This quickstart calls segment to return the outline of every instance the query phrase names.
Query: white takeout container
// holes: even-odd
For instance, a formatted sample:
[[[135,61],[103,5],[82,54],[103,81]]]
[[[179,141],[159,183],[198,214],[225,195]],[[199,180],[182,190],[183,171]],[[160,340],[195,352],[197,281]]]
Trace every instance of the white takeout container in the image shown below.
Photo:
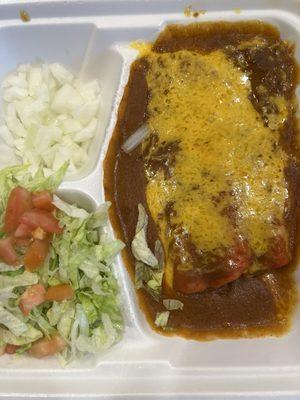
[[[137,54],[129,45],[131,41],[139,39],[149,41],[154,40],[160,30],[168,23],[189,23],[198,21],[239,20],[259,19],[270,22],[279,28],[283,38],[294,41],[296,45],[296,56],[300,63],[300,0],[204,0],[192,2],[177,0],[104,0],[92,1],[32,0],[26,1],[0,0],[0,80],[19,64],[39,60],[47,62],[62,62],[83,79],[98,78],[102,88],[102,101],[101,122],[89,155],[89,162],[77,175],[65,180],[59,189],[64,198],[88,209],[93,209],[104,200],[102,164],[115,123],[118,106],[128,77],[130,64]],[[62,369],[55,358],[38,360],[27,357],[14,357],[4,356],[0,358],[0,397],[28,397],[80,396],[85,399],[94,396],[126,396],[140,398],[147,395],[151,398],[166,397],[173,395],[177,398],[191,398],[195,397],[219,399],[270,397],[300,399],[300,311],[296,312],[291,332],[280,338],[245,339],[202,342],[173,337],[166,338],[151,331],[138,307],[133,287],[120,258],[116,264],[116,271],[123,297],[123,307],[126,327],[123,340],[107,352],[94,359],[88,359],[79,364]],[[197,18],[185,17],[184,8],[190,5],[194,11],[207,10]],[[26,10],[32,19],[24,24],[18,15],[20,10]]]

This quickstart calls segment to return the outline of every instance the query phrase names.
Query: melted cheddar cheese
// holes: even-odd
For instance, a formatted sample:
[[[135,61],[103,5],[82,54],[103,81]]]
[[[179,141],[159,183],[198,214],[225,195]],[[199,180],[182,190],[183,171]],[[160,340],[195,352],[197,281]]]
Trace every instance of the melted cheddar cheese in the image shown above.
[[[161,167],[154,172],[146,166],[147,183],[146,194],[149,209],[158,228],[166,254],[167,267],[166,275],[172,285],[172,254],[167,254],[171,239],[170,224],[174,227],[180,226],[200,252],[219,252],[234,245],[238,237],[246,239],[255,255],[259,257],[267,251],[271,237],[276,229],[276,221],[283,221],[287,189],[284,172],[288,157],[279,145],[280,136],[279,131],[287,115],[287,103],[281,96],[274,100],[278,106],[278,113],[270,116],[270,127],[265,126],[261,117],[254,108],[249,98],[251,88],[248,76],[235,66],[220,49],[205,55],[189,51],[184,50],[173,53],[152,53],[147,57],[149,64],[147,79],[150,95],[148,107],[148,122],[150,130],[157,136],[157,142],[151,146],[147,156],[150,161],[158,149],[169,143],[177,142],[178,148],[172,156],[175,160],[169,167],[169,176]],[[173,212],[168,224],[164,210],[171,202],[173,206]],[[189,259],[182,257],[182,268],[190,268]],[[142,147],[150,146],[147,139]]]

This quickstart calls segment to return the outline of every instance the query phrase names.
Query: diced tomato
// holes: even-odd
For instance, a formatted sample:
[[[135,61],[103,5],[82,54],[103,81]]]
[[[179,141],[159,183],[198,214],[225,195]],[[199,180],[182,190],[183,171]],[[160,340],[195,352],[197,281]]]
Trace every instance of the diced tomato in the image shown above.
[[[29,287],[27,288],[25,292],[21,295],[21,299],[19,305],[20,308],[22,312],[26,315],[28,315],[33,308],[44,302],[44,296],[46,291],[43,285],[41,284],[36,284]]]
[[[28,351],[28,353],[32,355],[33,357],[40,358],[55,354],[61,352],[67,345],[66,341],[61,337],[57,335],[56,335],[49,339],[45,337],[42,338],[33,343],[31,347]]]
[[[15,354],[15,353],[19,346],[11,344],[7,344],[5,348],[5,352],[8,354]]]
[[[46,190],[39,192],[33,194],[32,198],[33,206],[36,208],[48,211],[53,211],[55,207],[54,206],[52,203],[53,199],[53,196]]]
[[[24,213],[21,217],[20,221],[25,224],[34,229],[38,227],[42,228],[46,232],[51,233],[55,233],[60,234],[64,230],[59,226],[58,221],[52,213],[42,210],[34,209]]]
[[[20,224],[19,224],[14,234],[14,237],[19,238],[30,238],[31,236],[32,227],[31,229],[28,225],[22,223]]]
[[[13,265],[17,263],[18,259],[18,257],[13,245],[14,245],[14,239],[11,237],[6,237],[8,238],[4,238],[0,239],[0,259],[6,263],[10,265]]]
[[[32,272],[39,268],[43,263],[49,251],[49,247],[50,245],[49,240],[41,240],[35,239],[30,245],[25,255],[24,260],[24,265],[26,270]]]
[[[73,297],[74,291],[72,287],[68,284],[59,284],[61,285],[56,285],[48,288],[45,295],[45,301],[49,300],[50,301],[61,301],[65,300],[70,299]]]
[[[5,232],[10,233],[15,231],[18,226],[20,222],[20,218],[23,213],[30,210],[32,208],[31,193],[24,188],[18,186],[12,190],[9,197],[5,213],[4,222],[4,228]]]
[[[32,240],[31,238],[15,238],[14,242],[16,247],[27,247],[31,244]]]

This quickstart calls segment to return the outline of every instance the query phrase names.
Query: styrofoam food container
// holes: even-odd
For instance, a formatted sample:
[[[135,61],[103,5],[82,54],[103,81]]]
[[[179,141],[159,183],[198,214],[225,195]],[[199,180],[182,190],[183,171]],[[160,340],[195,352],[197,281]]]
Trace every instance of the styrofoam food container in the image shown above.
[[[103,122],[90,150],[89,161],[79,173],[63,182],[60,191],[64,198],[92,210],[104,200],[102,164],[115,123],[119,103],[128,77],[130,64],[137,54],[129,45],[132,40],[154,40],[160,30],[168,23],[184,23],[213,20],[240,20],[259,19],[270,22],[279,28],[283,37],[296,42],[296,56],[300,61],[300,0],[217,0],[213,1],[205,0],[191,3],[179,0],[141,0],[55,1],[32,0],[27,2],[7,0],[0,0],[0,80],[19,64],[39,60],[47,62],[61,62],[85,79],[96,78],[100,80],[103,100],[101,118]],[[272,394],[279,398],[300,398],[300,311],[296,313],[291,333],[280,338],[247,339],[200,342],[178,338],[166,338],[155,333],[150,329],[138,307],[133,286],[120,259],[115,267],[122,293],[126,328],[123,340],[106,353],[93,360],[89,359],[80,364],[62,370],[55,358],[37,360],[25,357],[16,359],[6,356],[0,358],[0,396],[8,397],[81,396],[85,398],[92,396],[120,395],[139,398],[143,395],[162,396],[174,395],[178,398],[200,396],[212,398],[255,398],[259,397],[268,398]],[[207,12],[196,19],[184,16],[184,8],[188,5]],[[31,21],[24,24],[19,17],[20,8],[30,13]]]

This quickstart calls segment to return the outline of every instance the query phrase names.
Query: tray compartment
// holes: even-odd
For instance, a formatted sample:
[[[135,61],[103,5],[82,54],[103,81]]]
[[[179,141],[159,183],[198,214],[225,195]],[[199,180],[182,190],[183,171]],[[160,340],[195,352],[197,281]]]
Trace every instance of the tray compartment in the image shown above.
[[[24,357],[17,359],[0,357],[0,395],[13,396],[12,391],[19,396],[72,395],[90,396],[132,393],[145,394],[177,393],[210,395],[215,394],[215,398],[230,398],[243,392],[264,394],[273,392],[300,393],[300,351],[299,344],[300,322],[300,310],[296,313],[291,333],[281,338],[226,340],[202,343],[176,338],[168,338],[155,334],[149,327],[137,304],[134,288],[119,256],[115,270],[121,286],[126,327],[123,340],[107,352],[91,362],[85,361],[62,371],[55,359],[36,360]],[[128,78],[130,63],[137,54],[126,45],[133,40],[152,40],[166,23],[189,23],[208,20],[235,20],[262,19],[279,27],[283,38],[289,38],[296,42],[296,55],[300,61],[300,31],[299,2],[295,0],[272,2],[266,0],[242,1],[238,4],[232,0],[225,3],[219,0],[192,3],[195,9],[206,9],[207,13],[196,19],[183,17],[183,9],[188,4],[180,0],[158,1],[124,0],[74,2],[74,8],[62,1],[50,2],[30,1],[21,5],[33,16],[30,24],[24,24],[17,19],[20,6],[16,1],[12,5],[0,0],[1,7],[0,24],[0,79],[20,62],[35,62],[37,57],[45,61],[60,61],[85,78],[99,78],[102,84],[105,119],[101,127],[105,133],[103,144],[95,142],[90,158],[90,163],[82,173],[64,182],[59,192],[65,200],[76,202],[90,211],[103,201],[102,175],[102,163],[115,123],[119,103]],[[239,15],[233,9],[238,6],[242,11]],[[300,282],[299,270],[296,281]]]

